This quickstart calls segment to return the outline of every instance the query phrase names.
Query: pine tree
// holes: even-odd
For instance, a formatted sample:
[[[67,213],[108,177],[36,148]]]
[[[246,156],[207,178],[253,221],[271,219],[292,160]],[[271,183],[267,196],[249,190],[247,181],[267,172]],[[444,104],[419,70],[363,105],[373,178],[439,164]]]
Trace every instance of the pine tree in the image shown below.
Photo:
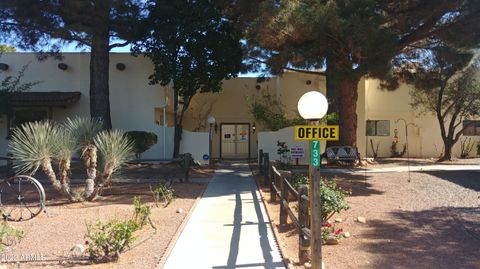
[[[280,73],[286,69],[295,69],[327,76],[327,96],[331,102],[331,112],[338,112],[341,129],[339,144],[356,146],[358,83],[363,76],[381,79],[385,88],[394,90],[398,85],[399,77],[395,76],[397,68],[401,68],[406,64],[413,62],[421,63],[422,57],[431,53],[431,49],[446,45],[462,49],[468,49],[478,46],[480,39],[480,0],[400,0],[293,0],[237,1],[220,0],[216,3],[244,30],[251,63],[265,63],[271,73]]]
[[[89,1],[85,0],[63,1],[10,0],[0,2],[0,39],[23,49],[38,51],[58,51],[59,47],[66,43],[74,43],[81,47],[89,47],[91,51],[90,60],[90,111],[91,117],[102,121],[104,128],[111,128],[109,93],[109,53],[112,48],[126,46],[135,32],[136,22],[140,16],[141,1],[133,0],[99,0]]]

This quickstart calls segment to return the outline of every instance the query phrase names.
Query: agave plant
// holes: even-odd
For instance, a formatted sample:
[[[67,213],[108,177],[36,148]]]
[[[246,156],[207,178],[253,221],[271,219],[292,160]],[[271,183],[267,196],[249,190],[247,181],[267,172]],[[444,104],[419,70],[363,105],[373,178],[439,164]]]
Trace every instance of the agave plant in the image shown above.
[[[19,159],[15,167],[17,172],[33,174],[40,168],[46,175],[56,190],[61,192],[72,201],[93,200],[110,181],[112,175],[133,153],[132,142],[120,131],[101,131],[101,126],[98,122],[84,118],[76,118],[72,120],[68,119],[63,125],[57,125],[48,121],[26,123],[14,130],[9,146],[14,158]],[[70,187],[70,168],[72,156],[80,150],[86,165],[87,175],[85,188],[83,192],[73,191]],[[97,170],[97,158],[100,158],[101,172]],[[53,168],[53,163],[58,164],[58,176]]]

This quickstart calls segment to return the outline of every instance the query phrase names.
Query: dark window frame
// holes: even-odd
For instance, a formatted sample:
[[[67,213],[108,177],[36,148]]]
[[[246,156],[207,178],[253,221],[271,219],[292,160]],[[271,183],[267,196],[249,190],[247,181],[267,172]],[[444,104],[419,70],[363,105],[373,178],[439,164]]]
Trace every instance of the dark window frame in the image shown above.
[[[381,136],[385,137],[390,136],[390,120],[367,120],[366,123],[366,136]],[[381,122],[385,123],[386,121],[388,124],[388,131],[386,134],[382,134],[378,132],[378,126]],[[373,122],[373,128],[369,128],[369,125],[370,127]],[[371,133],[369,133],[370,130],[374,131]]]
[[[463,120],[463,125],[462,125],[464,129],[463,128],[462,134],[465,136],[480,136],[480,120]],[[467,128],[466,125],[469,125]],[[469,131],[472,130],[473,132]]]
[[[7,139],[11,139],[10,138],[14,129],[19,125],[29,121],[29,120],[25,120],[21,122],[18,122],[18,112],[23,111],[35,111],[38,113],[44,114],[42,116],[37,119],[31,120],[30,121],[41,120],[52,120],[52,114],[53,109],[50,107],[15,107],[13,111],[12,115],[11,115],[7,117]]]

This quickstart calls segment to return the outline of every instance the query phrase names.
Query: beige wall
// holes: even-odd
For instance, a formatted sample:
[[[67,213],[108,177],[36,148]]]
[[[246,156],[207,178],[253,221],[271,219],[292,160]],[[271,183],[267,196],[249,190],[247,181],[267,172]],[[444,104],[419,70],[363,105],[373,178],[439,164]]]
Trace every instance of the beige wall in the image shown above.
[[[267,93],[280,98],[288,113],[292,116],[296,113],[296,106],[299,98],[307,91],[319,90],[325,94],[325,79],[320,76],[288,72],[281,76],[272,78],[257,84],[257,78],[237,78],[224,81],[222,93],[208,93],[195,95],[184,121],[185,130],[208,132],[207,116],[215,116],[219,131],[213,133],[212,156],[217,159],[220,155],[220,127],[222,123],[247,123],[251,126],[255,123],[257,127],[257,133],[250,132],[250,153],[252,158],[256,158],[258,133],[266,130],[260,124],[255,122],[248,110],[248,99]],[[412,126],[408,127],[410,155],[414,157],[437,157],[443,149],[437,121],[432,115],[418,116],[410,107],[409,87],[405,85],[394,91],[386,91],[378,88],[378,80],[362,79],[358,86],[358,101],[357,110],[358,120],[357,145],[362,156],[372,155],[369,139],[379,143],[379,157],[390,157],[390,148],[394,133],[397,128],[400,142],[399,151],[405,140],[405,127],[403,122],[394,123],[396,119],[403,118],[409,123],[415,123],[418,127]],[[165,104],[165,90],[171,96],[171,89],[163,88],[158,85],[148,85],[148,77],[152,71],[151,61],[142,57],[135,58],[126,53],[112,53],[110,59],[110,98],[112,122],[114,127],[126,130],[142,130],[154,132],[158,135],[159,143],[143,155],[146,159],[163,157],[163,127],[154,123],[160,116],[161,109]],[[9,63],[10,69],[0,75],[16,75],[23,65],[31,63],[25,73],[24,81],[41,81],[31,91],[81,91],[82,95],[79,102],[68,108],[54,108],[53,113],[54,120],[61,121],[66,117],[78,115],[89,116],[89,53],[65,53],[63,62],[70,66],[65,72],[57,68],[59,61],[49,60],[38,62],[32,53],[6,53],[0,58],[0,62]],[[382,137],[365,137],[365,125],[367,119],[374,120],[390,120],[390,136]],[[6,131],[7,120],[5,116],[0,116],[0,156],[4,156],[7,150]],[[170,157],[172,153],[172,132],[168,129],[166,139],[166,156]],[[127,66],[123,72],[116,69],[115,65],[121,62]],[[171,97],[170,97],[167,115],[171,123]],[[458,156],[460,147],[459,143],[455,146],[454,155]],[[200,143],[206,143],[203,135]],[[480,137],[473,137],[477,142]],[[260,89],[255,89],[258,84]]]
[[[258,149],[257,145],[258,141],[258,132],[266,130],[261,124],[256,122],[249,111],[249,99],[259,97],[264,94],[269,94],[273,96],[278,96],[286,108],[286,112],[293,117],[296,112],[298,99],[306,92],[317,89],[321,89],[321,92],[325,93],[325,81],[323,77],[308,74],[286,73],[279,77],[273,77],[266,81],[257,84],[256,78],[237,78],[224,81],[223,86],[223,91],[219,93],[211,93],[197,94],[193,99],[184,124],[185,128],[191,130],[195,130],[208,131],[207,119],[210,114],[215,117],[218,128],[216,134],[213,130],[212,151],[213,158],[220,158],[220,127],[222,123],[247,123],[251,126],[255,123],[257,128],[256,133],[250,132],[250,154],[251,158],[256,158]],[[307,86],[307,80],[311,82]],[[255,88],[259,85],[260,89]]]
[[[158,158],[163,157],[162,136],[162,127],[155,124],[154,115],[154,108],[163,106],[164,100],[164,90],[158,85],[148,85],[148,77],[153,67],[149,59],[141,57],[133,57],[126,53],[112,53],[110,59],[110,98],[112,126],[126,131],[135,130],[151,131],[157,134],[159,143],[141,156],[147,158]],[[59,61],[50,59],[41,62],[37,61],[33,53],[6,53],[1,56],[0,61],[9,65],[8,71],[1,74],[0,76],[15,76],[24,65],[29,64],[22,82],[40,81],[40,83],[34,86],[30,91],[80,91],[82,94],[79,102],[67,108],[54,108],[53,113],[53,120],[62,122],[66,117],[83,116],[89,116],[89,61],[90,55],[86,53],[65,53],[62,62],[68,64],[68,69],[64,71],[57,68]],[[6,116],[1,116],[0,121],[0,156],[5,156],[7,149],[6,131],[7,123]],[[115,66],[120,62],[126,64],[126,69],[122,71],[117,70]],[[172,151],[168,148],[169,156]]]
[[[375,145],[379,142],[379,157],[390,157],[390,149],[393,139],[395,129],[398,130],[399,143],[396,151],[400,151],[406,142],[406,137],[405,122],[408,124],[408,145],[410,157],[429,158],[431,157],[436,158],[441,154],[443,147],[438,121],[432,114],[422,115],[418,115],[410,106],[411,98],[409,92],[412,88],[404,84],[394,91],[388,91],[379,88],[379,81],[369,79],[365,81],[366,90],[365,109],[365,119],[376,120],[390,120],[390,136],[383,137],[379,136],[372,136],[367,139],[361,134],[365,134],[365,126],[362,133],[358,133],[357,137],[359,137],[358,144],[362,145],[362,139],[364,140],[363,144],[368,143],[367,152],[369,157],[373,155],[369,140],[372,139]],[[460,155],[460,141],[454,146],[453,155],[457,157]],[[471,137],[474,142],[480,141],[480,137]],[[476,147],[470,154],[475,157],[476,151]],[[362,106],[359,99],[359,107]],[[405,121],[399,119],[404,119]]]

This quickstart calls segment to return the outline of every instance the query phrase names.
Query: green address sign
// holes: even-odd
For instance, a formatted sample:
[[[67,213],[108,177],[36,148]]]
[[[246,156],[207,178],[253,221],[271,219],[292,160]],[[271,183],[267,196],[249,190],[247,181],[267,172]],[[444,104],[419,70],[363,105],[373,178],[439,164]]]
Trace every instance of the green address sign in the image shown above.
[[[314,140],[312,140],[311,143],[311,166],[314,167],[320,167],[321,160],[320,151],[320,141]]]

